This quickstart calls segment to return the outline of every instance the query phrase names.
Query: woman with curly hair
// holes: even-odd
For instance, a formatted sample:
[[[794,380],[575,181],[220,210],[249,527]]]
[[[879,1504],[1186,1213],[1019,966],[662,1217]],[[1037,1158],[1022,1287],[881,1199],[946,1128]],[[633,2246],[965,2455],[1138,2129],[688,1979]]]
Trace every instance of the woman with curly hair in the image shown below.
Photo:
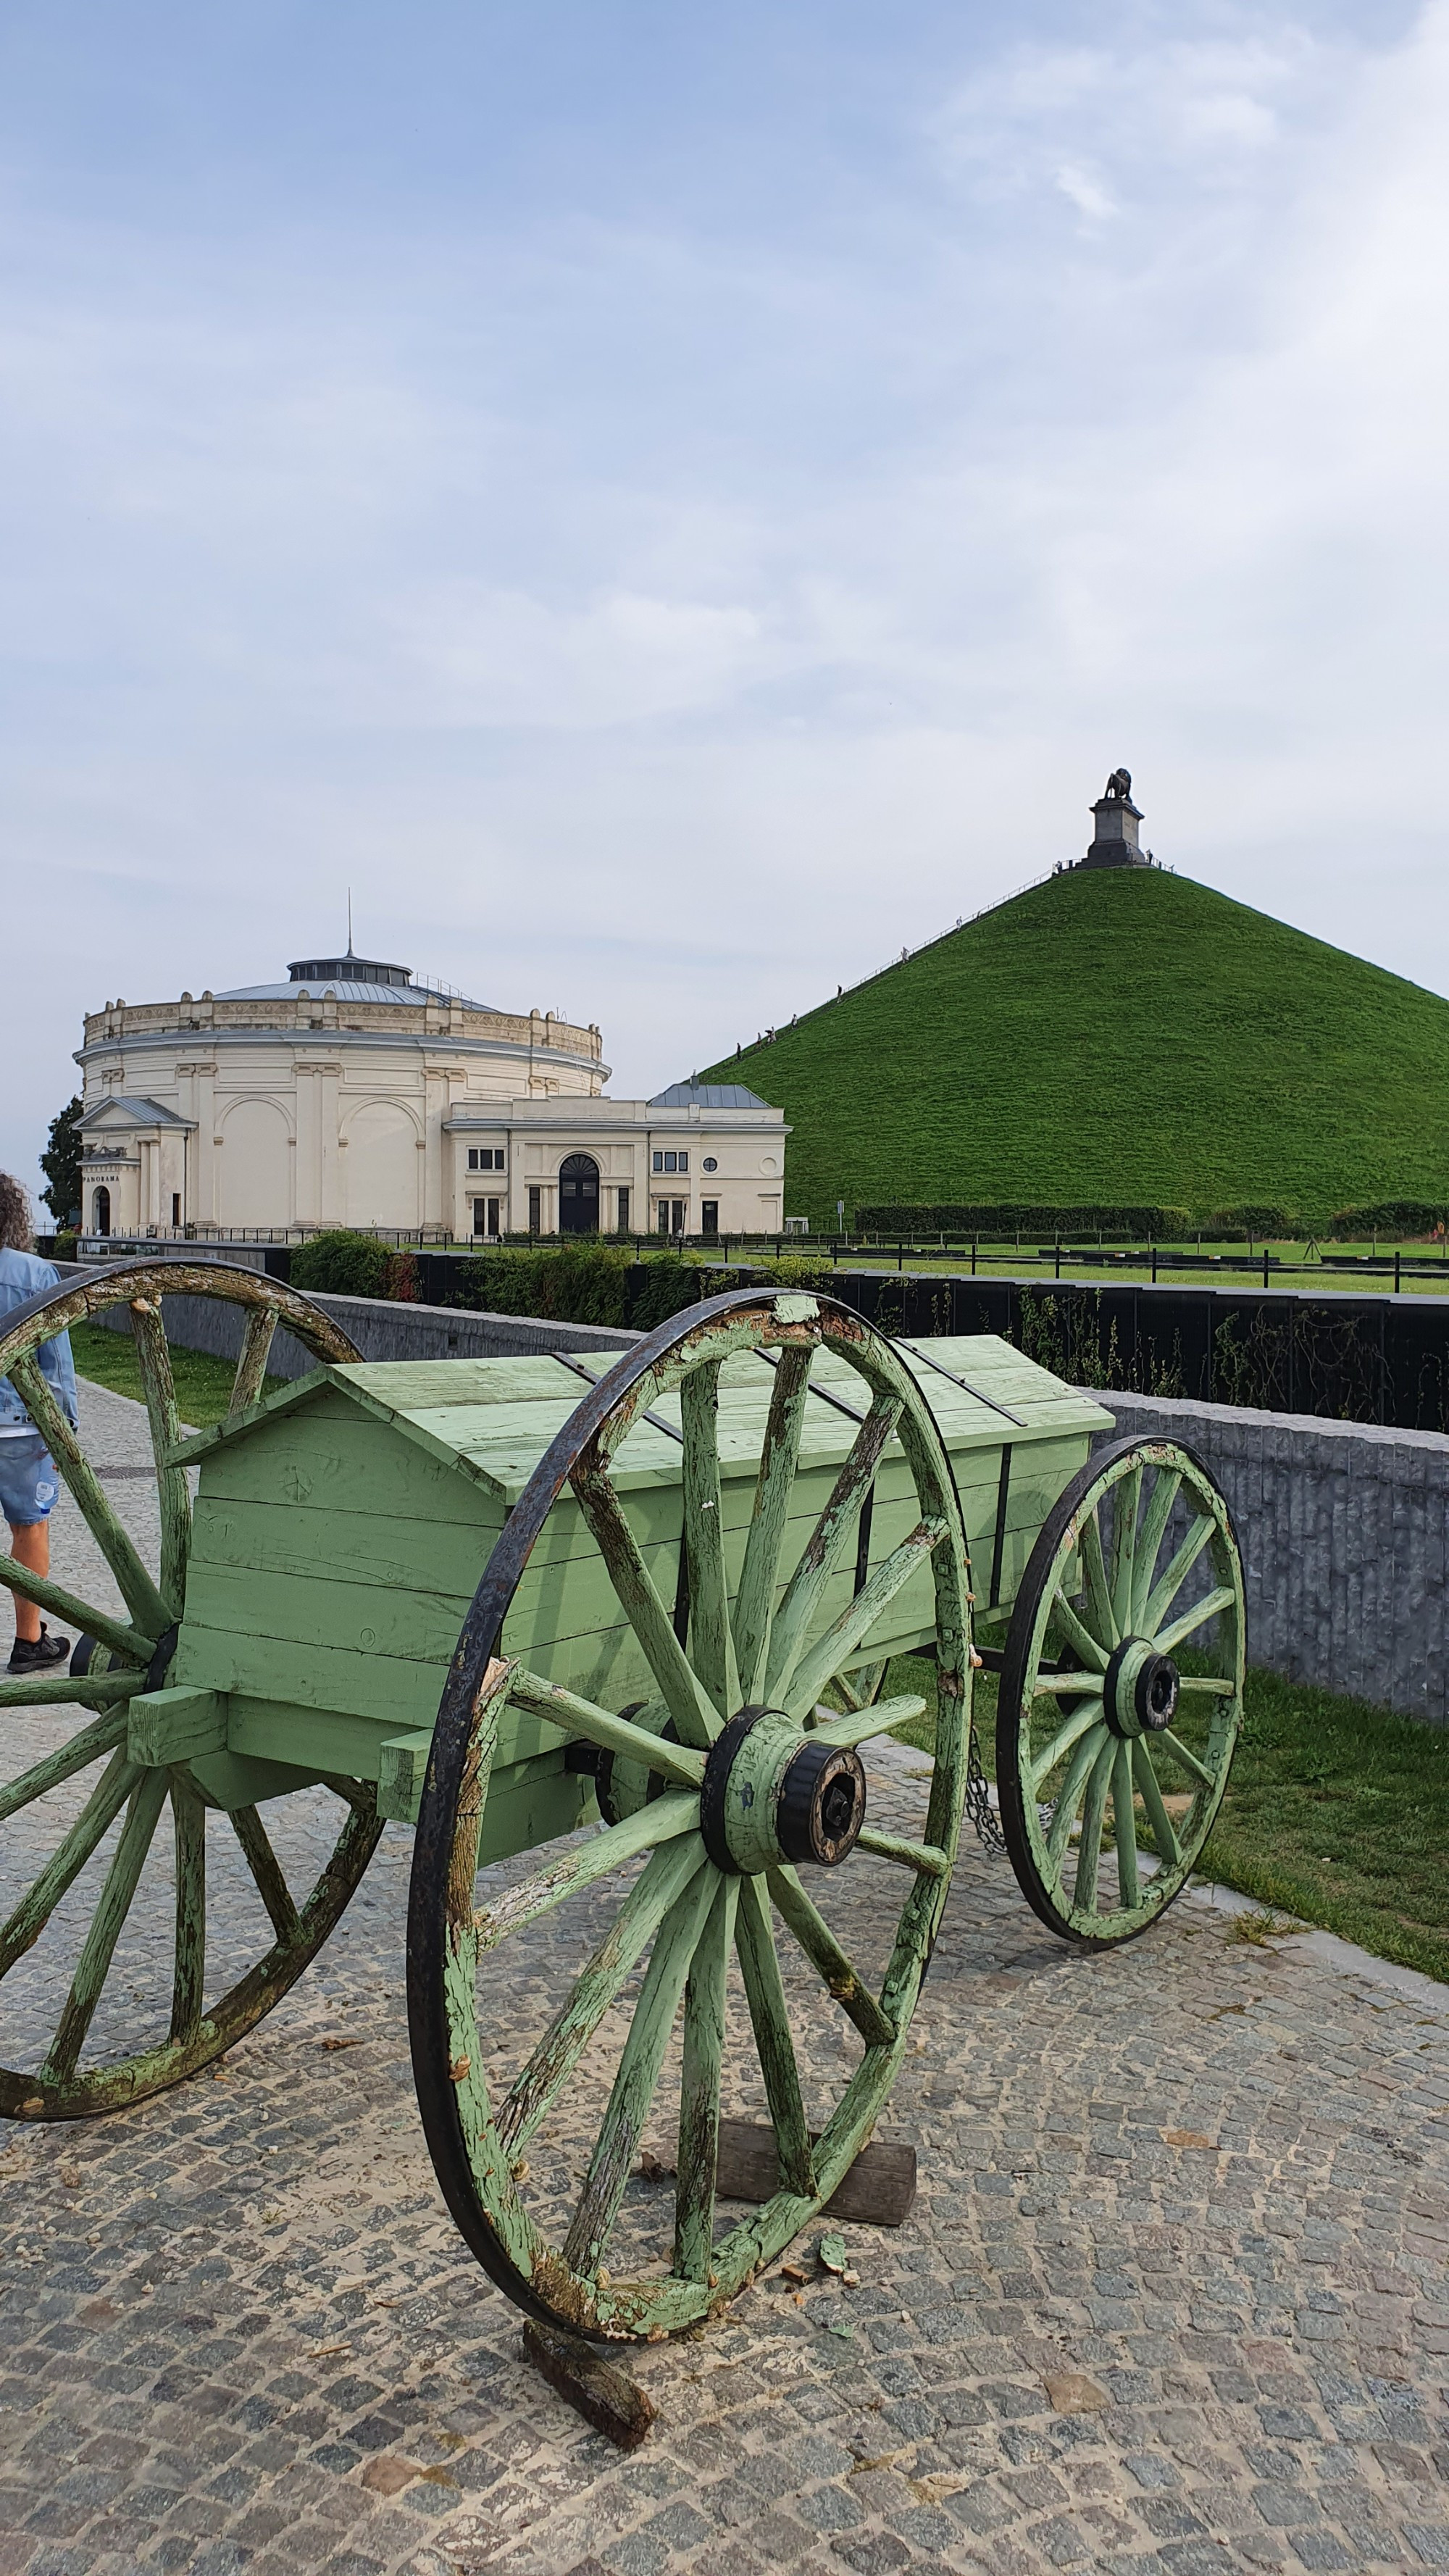
[[[38,1577],[49,1575],[49,1517],[59,1490],[59,1472],[9,1378],[0,1377],[0,1508],[9,1527],[13,1559]],[[61,1281],[55,1267],[34,1255],[28,1196],[14,1177],[0,1172],[0,1317]],[[49,1633],[35,1605],[14,1594],[16,1637],[7,1668],[13,1674],[40,1674],[67,1658],[71,1641]],[[67,1333],[61,1333],[40,1347],[39,1364],[72,1426],[78,1421],[74,1367]]]

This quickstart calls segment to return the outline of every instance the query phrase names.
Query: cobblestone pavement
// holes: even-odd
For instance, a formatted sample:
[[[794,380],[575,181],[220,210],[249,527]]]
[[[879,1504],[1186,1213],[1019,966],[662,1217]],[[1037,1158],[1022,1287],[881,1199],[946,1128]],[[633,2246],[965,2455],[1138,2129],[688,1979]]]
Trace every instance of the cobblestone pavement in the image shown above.
[[[660,2410],[650,2441],[625,2460],[573,2418],[522,2363],[516,2319],[462,2250],[435,2188],[411,2100],[403,1993],[403,1925],[410,1838],[390,1827],[351,1911],[307,1979],[214,2075],[100,2124],[13,2132],[0,2145],[0,2576],[114,2576],[138,2568],[324,2576],[652,2576],[667,2569],[873,2576],[914,2567],[1194,2576],[1244,2569],[1449,2568],[1449,2294],[1449,1995],[1404,1995],[1205,1910],[1176,1909],[1156,1934],[1107,1958],[1067,1954],[1033,1921],[1004,1862],[967,1847],[906,2065],[881,2133],[918,2144],[921,2195],[900,2231],[845,2230],[858,2287],[816,2273],[808,2231],[796,2281],[776,2269],[701,2335],[628,2358]],[[574,1972],[578,1928],[550,1917],[526,1963],[530,1996]],[[901,1811],[918,1789],[906,1765],[872,1779],[876,1813]]]

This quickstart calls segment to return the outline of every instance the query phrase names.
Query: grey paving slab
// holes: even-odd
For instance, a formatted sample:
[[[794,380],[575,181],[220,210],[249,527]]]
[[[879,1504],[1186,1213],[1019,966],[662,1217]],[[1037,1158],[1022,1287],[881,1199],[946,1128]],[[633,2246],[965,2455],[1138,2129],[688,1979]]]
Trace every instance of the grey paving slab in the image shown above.
[[[1066,1953],[1034,1922],[1004,1862],[967,1848],[885,2134],[917,2143],[922,2190],[900,2231],[846,2230],[856,2287],[816,2273],[807,2233],[800,2281],[775,2268],[709,2330],[630,2359],[660,2411],[645,2449],[625,2460],[568,2414],[521,2361],[517,2319],[471,2262],[440,2202],[411,2103],[403,1985],[409,1837],[390,1828],[354,1906],[310,1975],[217,2073],[100,2124],[0,2134],[0,2576],[110,2576],[110,2570],[325,2571],[325,2576],[647,2576],[673,2569],[842,2576],[934,2566],[1146,2576],[1449,2565],[1449,1992],[1402,1993],[1302,1944],[1255,1946],[1218,1910],[1178,1907],[1155,1934],[1107,1958]],[[613,1898],[602,1889],[581,1921],[550,1915],[491,1993],[499,2056],[559,1998]],[[831,1918],[864,1957],[880,1944],[890,1872],[874,1862],[835,1874]],[[870,1763],[874,1812],[905,1829],[920,1806],[920,1764]],[[844,2056],[840,2031],[791,1980],[820,2092]],[[755,2078],[735,2054],[730,2107],[751,2108]]]

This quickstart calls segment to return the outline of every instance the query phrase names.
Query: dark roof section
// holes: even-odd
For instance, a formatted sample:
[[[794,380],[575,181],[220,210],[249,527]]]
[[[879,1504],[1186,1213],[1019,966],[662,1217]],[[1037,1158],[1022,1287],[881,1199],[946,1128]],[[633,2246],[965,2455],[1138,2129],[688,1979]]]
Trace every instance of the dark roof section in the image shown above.
[[[646,1106],[659,1109],[698,1108],[713,1110],[765,1109],[772,1106],[743,1085],[679,1082],[651,1097]]]
[[[152,1126],[194,1127],[195,1122],[184,1119],[178,1113],[148,1096],[107,1094],[88,1109],[84,1110],[78,1123],[84,1131],[104,1126],[111,1128],[136,1128]]]
[[[349,949],[345,956],[322,956],[288,963],[288,975],[293,984],[305,983],[309,985],[328,982],[393,986],[408,985],[412,979],[412,970],[399,964],[368,960],[357,956]]]

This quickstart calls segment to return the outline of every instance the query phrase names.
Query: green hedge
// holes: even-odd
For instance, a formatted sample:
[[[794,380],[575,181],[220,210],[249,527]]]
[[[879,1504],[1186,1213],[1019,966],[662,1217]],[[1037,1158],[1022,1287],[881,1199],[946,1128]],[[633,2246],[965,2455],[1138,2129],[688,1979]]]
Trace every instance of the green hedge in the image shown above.
[[[1216,1241],[1253,1240],[1297,1241],[1308,1231],[1297,1215],[1278,1206],[1250,1203],[1216,1210],[1202,1222],[1201,1231],[1206,1238]]]
[[[315,1236],[291,1252],[288,1284],[304,1291],[383,1298],[403,1302],[417,1302],[420,1295],[418,1264],[413,1252],[384,1245],[371,1236],[341,1229]]]
[[[651,1255],[636,1263],[630,1248],[587,1238],[554,1245],[506,1248],[481,1254],[460,1266],[456,1303],[473,1309],[645,1331],[696,1301],[700,1293],[700,1274],[694,1265],[674,1254]]]
[[[1377,1235],[1405,1238],[1429,1236],[1443,1229],[1449,1216],[1449,1205],[1409,1200],[1393,1200],[1342,1210],[1333,1216],[1324,1232],[1328,1239],[1354,1241],[1372,1238]]]
[[[898,1236],[938,1234],[985,1237],[1039,1234],[1054,1241],[1081,1234],[1117,1234],[1133,1238],[1182,1240],[1196,1232],[1194,1221],[1185,1209],[1115,1203],[1061,1206],[1022,1203],[910,1205],[889,1203],[855,1209],[855,1232]]]

